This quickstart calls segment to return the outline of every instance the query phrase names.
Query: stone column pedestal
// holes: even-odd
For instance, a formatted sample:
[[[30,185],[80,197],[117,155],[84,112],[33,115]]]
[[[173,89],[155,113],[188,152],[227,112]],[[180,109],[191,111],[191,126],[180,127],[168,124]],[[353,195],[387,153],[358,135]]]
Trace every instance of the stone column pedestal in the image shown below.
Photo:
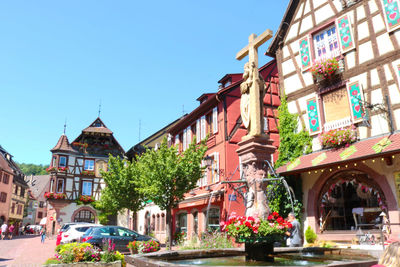
[[[277,149],[272,144],[272,142],[267,135],[260,136],[246,136],[238,145],[241,147],[236,151],[240,157],[243,169],[243,175],[247,182],[248,188],[249,189],[246,198],[246,216],[252,216],[257,215],[261,218],[266,219],[270,212],[267,201],[266,192],[266,182],[261,181],[268,176],[267,175],[268,166],[265,161],[267,160],[271,162],[271,154]]]

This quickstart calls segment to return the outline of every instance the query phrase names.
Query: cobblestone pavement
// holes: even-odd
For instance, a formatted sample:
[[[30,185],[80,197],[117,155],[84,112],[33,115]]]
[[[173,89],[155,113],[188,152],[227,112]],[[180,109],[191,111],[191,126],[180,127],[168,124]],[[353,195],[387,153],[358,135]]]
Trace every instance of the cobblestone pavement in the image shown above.
[[[11,240],[0,240],[0,267],[6,266],[25,267],[29,267],[42,266],[44,262],[55,254],[54,250],[56,241],[55,238],[53,239],[46,238],[44,245],[40,241],[40,236],[32,235],[28,235],[26,236],[16,237]]]

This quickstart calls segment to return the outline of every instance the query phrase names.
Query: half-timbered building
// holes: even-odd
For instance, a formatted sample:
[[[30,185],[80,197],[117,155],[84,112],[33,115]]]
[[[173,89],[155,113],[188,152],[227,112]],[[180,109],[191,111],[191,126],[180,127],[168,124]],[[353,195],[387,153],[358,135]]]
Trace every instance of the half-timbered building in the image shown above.
[[[48,191],[45,195],[49,203],[47,215],[47,227],[49,232],[54,233],[62,223],[71,222],[98,222],[98,211],[93,208],[90,204],[92,200],[99,200],[101,191],[106,185],[101,177],[101,170],[106,171],[109,154],[123,157],[124,151],[113,135],[113,132],[107,128],[100,118],[98,118],[81,132],[81,133],[71,144],[65,134],[60,137],[55,147],[51,149],[52,157],[49,168],[47,169],[50,174],[50,182]]]
[[[400,167],[400,75],[400,1],[394,0],[291,0],[279,29],[269,47],[267,54],[276,57],[278,64],[280,88],[287,97],[289,110],[300,115],[300,125],[308,129],[313,141],[313,153],[304,155],[277,170],[282,175],[293,175],[302,180],[305,227],[310,226],[318,233],[320,239],[341,240],[352,240],[359,228],[372,232],[377,229],[376,225],[388,218],[390,222],[393,236],[399,235]]]

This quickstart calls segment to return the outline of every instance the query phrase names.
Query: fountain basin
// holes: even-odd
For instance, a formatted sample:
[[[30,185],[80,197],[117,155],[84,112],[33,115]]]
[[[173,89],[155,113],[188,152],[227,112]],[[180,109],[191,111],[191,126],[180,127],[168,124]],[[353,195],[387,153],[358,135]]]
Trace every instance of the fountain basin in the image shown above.
[[[331,266],[354,267],[369,267],[377,263],[377,259],[371,255],[369,251],[345,249],[311,248],[274,248],[273,254],[275,258],[275,262],[261,261],[246,261],[247,254],[243,248],[234,248],[232,249],[191,250],[173,251],[166,251],[126,256],[126,261],[131,264],[138,267],[175,266],[192,266],[196,265],[203,266]]]

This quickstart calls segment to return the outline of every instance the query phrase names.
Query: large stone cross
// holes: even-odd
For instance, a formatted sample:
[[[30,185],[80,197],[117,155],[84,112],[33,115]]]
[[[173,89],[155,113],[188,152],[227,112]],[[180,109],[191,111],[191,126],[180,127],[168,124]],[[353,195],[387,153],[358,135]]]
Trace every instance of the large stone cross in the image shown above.
[[[272,37],[272,30],[267,30],[257,37],[254,33],[249,36],[249,44],[238,52],[236,56],[236,60],[240,60],[249,54],[249,62],[245,64],[243,79],[241,86],[241,91],[242,95],[241,100],[241,112],[242,120],[248,131],[247,137],[264,135],[263,122],[263,102],[265,85],[263,80],[258,71],[258,47],[260,46]]]

